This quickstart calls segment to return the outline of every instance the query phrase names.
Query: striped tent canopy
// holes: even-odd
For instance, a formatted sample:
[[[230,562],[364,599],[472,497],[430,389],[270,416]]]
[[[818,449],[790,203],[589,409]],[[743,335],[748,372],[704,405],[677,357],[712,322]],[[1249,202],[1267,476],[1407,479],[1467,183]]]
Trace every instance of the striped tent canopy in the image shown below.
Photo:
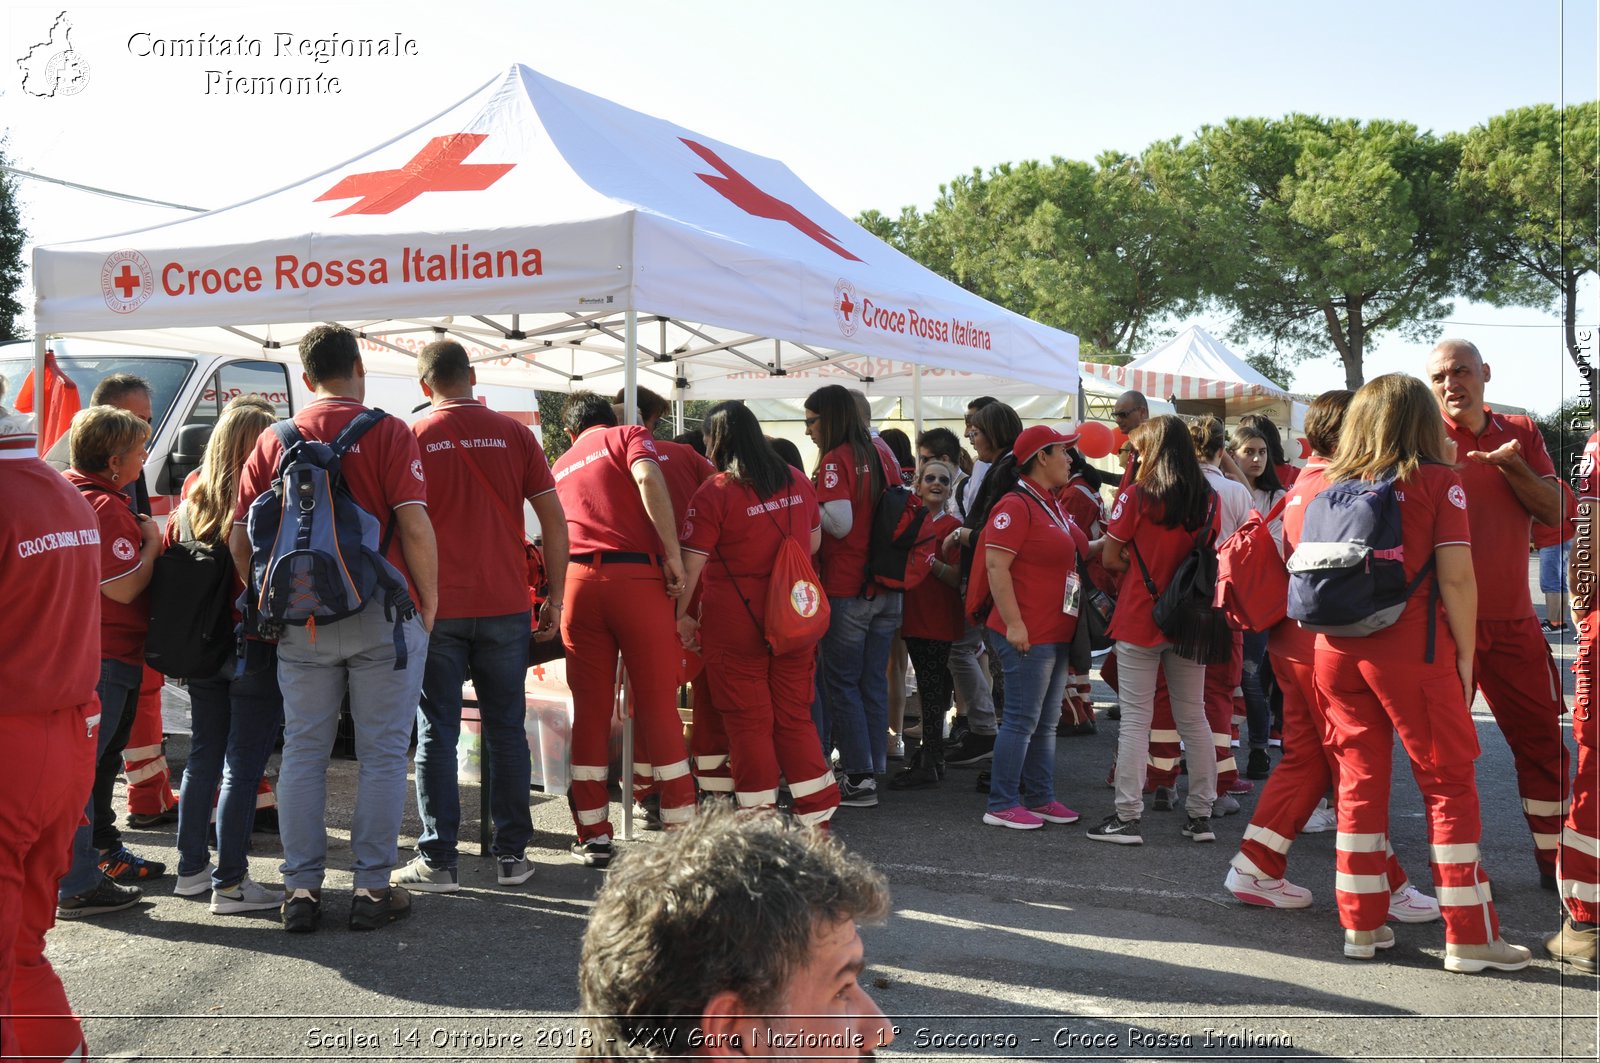
[[[1229,415],[1246,412],[1256,406],[1288,402],[1289,395],[1246,363],[1228,347],[1200,327],[1190,325],[1168,343],[1135,359],[1124,367],[1082,362],[1080,371],[1121,388],[1140,391],[1150,398],[1165,400],[1221,400],[1227,403]]]

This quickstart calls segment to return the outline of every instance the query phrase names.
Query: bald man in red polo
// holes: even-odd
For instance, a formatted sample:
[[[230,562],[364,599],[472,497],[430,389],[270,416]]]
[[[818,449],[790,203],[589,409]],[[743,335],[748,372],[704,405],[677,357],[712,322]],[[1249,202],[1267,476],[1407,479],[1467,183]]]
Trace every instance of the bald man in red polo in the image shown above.
[[[1447,338],[1434,349],[1427,365],[1427,379],[1440,407],[1448,437],[1456,443],[1460,475],[1466,491],[1478,596],[1477,636],[1474,680],[1512,749],[1523,810],[1533,836],[1542,886],[1553,890],[1563,820],[1568,808],[1569,762],[1559,720],[1565,709],[1560,678],[1533,606],[1526,572],[1532,521],[1558,525],[1563,517],[1563,500],[1556,473],[1539,429],[1528,418],[1492,412],[1483,402],[1492,371],[1472,342]]]

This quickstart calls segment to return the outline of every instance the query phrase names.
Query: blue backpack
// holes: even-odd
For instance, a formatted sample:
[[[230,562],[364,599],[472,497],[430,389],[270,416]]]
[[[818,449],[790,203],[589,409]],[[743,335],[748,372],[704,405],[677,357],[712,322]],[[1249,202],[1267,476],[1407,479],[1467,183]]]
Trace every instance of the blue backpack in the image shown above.
[[[1435,561],[1431,555],[1412,580],[1405,579],[1400,505],[1394,478],[1367,481],[1344,481],[1319,492],[1307,505],[1300,542],[1287,564],[1289,583],[1287,615],[1308,630],[1341,637],[1363,637],[1392,626],[1399,619],[1416,588],[1433,573]],[[1438,583],[1434,579],[1428,599],[1428,628],[1425,661],[1433,662],[1437,619]]]
[[[284,448],[272,486],[255,499],[248,510],[247,529],[251,545],[251,585],[246,594],[247,617],[256,632],[269,639],[280,636],[286,624],[304,625],[313,632],[318,622],[333,622],[356,614],[381,596],[385,618],[394,620],[395,670],[403,669],[407,662],[403,625],[415,612],[403,575],[385,557],[389,536],[379,543],[378,520],[356,502],[341,473],[341,459],[362,436],[388,414],[376,409],[364,411],[348,423],[331,444],[305,439],[290,420],[272,425]]]

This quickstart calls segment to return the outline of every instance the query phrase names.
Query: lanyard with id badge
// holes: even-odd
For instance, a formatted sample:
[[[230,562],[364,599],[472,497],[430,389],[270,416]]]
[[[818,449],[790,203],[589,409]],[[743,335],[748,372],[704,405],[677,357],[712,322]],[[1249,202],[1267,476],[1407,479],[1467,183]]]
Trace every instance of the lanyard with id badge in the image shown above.
[[[1047,499],[1041,495],[1025,480],[1019,480],[1019,486],[1039,504],[1052,524],[1066,536],[1071,547],[1076,555],[1076,544],[1072,537],[1070,523],[1054,499]],[[1062,614],[1073,617],[1078,617],[1082,599],[1082,583],[1075,564],[1069,569],[1064,582],[1062,605]]]

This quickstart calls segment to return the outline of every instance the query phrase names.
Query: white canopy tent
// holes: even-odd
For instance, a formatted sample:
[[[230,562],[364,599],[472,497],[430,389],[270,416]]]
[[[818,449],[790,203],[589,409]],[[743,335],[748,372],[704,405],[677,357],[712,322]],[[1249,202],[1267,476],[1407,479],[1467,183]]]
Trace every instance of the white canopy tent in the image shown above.
[[[632,388],[636,381],[677,399],[793,396],[830,382],[861,388],[870,396],[1077,393],[1077,339],[977,298],[893,250],[823,201],[784,165],[558,83],[520,64],[443,113],[339,166],[247,202],[150,229],[35,250],[35,323],[41,363],[45,336],[79,335],[197,351],[239,351],[294,362],[294,345],[311,323],[340,320],[360,332],[370,366],[409,373],[419,346],[447,334],[467,344],[482,381],[559,390]]]
[[[1291,402],[1291,395],[1263,376],[1220,341],[1198,326],[1190,325],[1165,344],[1122,366],[1084,363],[1083,371],[1119,388],[1137,390],[1152,398],[1178,402],[1198,400],[1221,400],[1226,404],[1229,417],[1251,412],[1261,407]]]

